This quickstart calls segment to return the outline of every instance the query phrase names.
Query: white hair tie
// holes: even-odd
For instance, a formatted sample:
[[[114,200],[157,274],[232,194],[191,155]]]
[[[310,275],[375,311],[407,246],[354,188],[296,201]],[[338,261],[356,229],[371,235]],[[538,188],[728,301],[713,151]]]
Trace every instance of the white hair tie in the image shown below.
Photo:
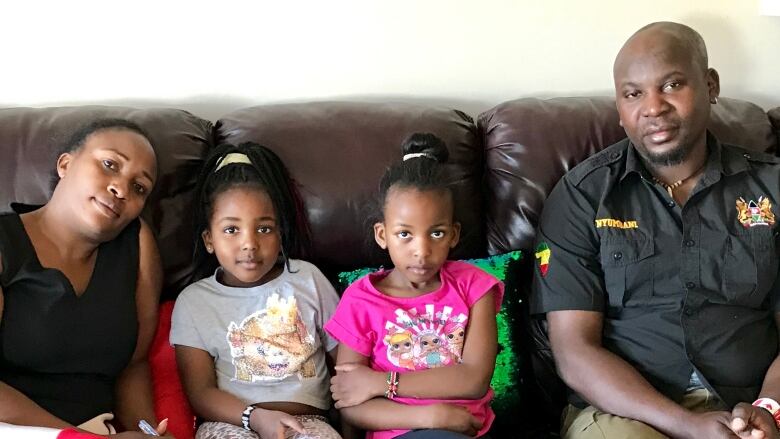
[[[423,152],[419,152],[421,153],[413,153],[405,154],[403,157],[403,161],[406,161],[413,158],[424,157],[433,160],[438,160],[432,154]]]
[[[253,164],[247,155],[243,153],[229,153],[221,158],[218,163],[214,171],[215,173],[224,167],[230,164],[239,163],[243,163],[251,165]]]

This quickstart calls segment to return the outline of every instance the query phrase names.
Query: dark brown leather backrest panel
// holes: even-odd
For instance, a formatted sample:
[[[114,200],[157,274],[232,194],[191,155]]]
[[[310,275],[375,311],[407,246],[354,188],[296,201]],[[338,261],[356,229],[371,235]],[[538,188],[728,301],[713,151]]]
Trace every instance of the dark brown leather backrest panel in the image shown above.
[[[377,250],[368,218],[377,212],[371,206],[381,177],[389,165],[402,159],[401,142],[413,132],[430,132],[442,138],[448,146],[451,155],[447,165],[456,200],[456,216],[462,223],[463,232],[460,243],[451,256],[457,258],[484,255],[485,247],[480,179],[483,166],[483,152],[476,135],[476,128],[470,117],[456,110],[405,104],[384,104],[337,102],[259,106],[236,111],[221,118],[216,124],[218,140],[235,144],[251,140],[266,145],[277,153],[300,185],[312,231],[313,247],[311,261],[330,274],[338,270],[387,263],[384,255]]]
[[[589,156],[625,137],[625,132],[621,127],[613,98],[603,97],[588,98],[522,99],[506,102],[480,115],[478,124],[486,152],[487,216],[486,220],[488,252],[495,253],[518,249],[531,249],[544,200],[558,180],[570,169]],[[722,98],[713,107],[711,129],[721,141],[761,151],[775,151],[778,143],[767,115],[760,107],[744,101]]]
[[[73,132],[82,126],[96,119],[110,117],[124,118],[135,122],[148,133],[158,158],[159,174],[156,186],[147,203],[143,216],[157,234],[165,275],[166,295],[175,294],[189,276],[192,251],[192,231],[190,215],[192,192],[202,156],[212,143],[212,124],[185,111],[172,109],[137,109],[122,107],[80,106],[36,109],[30,108],[16,108],[0,109],[0,204],[0,211],[9,211],[11,202],[42,204],[50,198],[57,155]]]
[[[768,113],[769,119],[773,126],[778,145],[780,145],[780,107],[772,108]],[[775,152],[780,152],[779,150]]]

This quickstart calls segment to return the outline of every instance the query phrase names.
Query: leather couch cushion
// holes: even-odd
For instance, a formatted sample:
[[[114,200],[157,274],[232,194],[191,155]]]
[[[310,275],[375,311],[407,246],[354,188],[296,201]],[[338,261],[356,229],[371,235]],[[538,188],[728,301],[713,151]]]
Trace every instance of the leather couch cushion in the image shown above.
[[[367,265],[387,264],[388,260],[374,242],[371,218],[377,214],[375,200],[380,178],[388,166],[402,158],[401,142],[413,132],[431,132],[442,138],[448,146],[451,155],[447,165],[456,200],[456,217],[462,224],[461,242],[450,256],[457,259],[484,255],[485,244],[483,226],[481,176],[483,165],[483,150],[477,139],[475,125],[470,117],[456,110],[406,104],[385,104],[338,102],[311,103],[259,106],[240,110],[224,116],[216,124],[218,142],[237,143],[252,141],[266,145],[278,154],[300,186],[312,230],[313,248],[309,259],[327,274]]]
[[[767,113],[774,129],[778,144],[780,146],[780,107],[775,107],[777,108],[772,109]]]
[[[51,194],[57,156],[72,133],[82,126],[98,118],[114,117],[128,119],[138,124],[149,134],[158,158],[159,172],[157,184],[147,203],[143,216],[156,233],[164,266],[166,295],[176,294],[189,279],[192,250],[192,230],[189,214],[194,184],[203,154],[211,146],[212,124],[185,111],[172,109],[136,109],[124,107],[92,106],[51,108],[16,108],[0,109],[0,211],[9,211],[11,202],[44,204]]]

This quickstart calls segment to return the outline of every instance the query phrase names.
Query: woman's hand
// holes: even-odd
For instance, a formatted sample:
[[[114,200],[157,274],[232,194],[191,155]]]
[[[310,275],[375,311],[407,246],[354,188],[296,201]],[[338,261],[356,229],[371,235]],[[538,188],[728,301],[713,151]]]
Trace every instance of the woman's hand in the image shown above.
[[[386,373],[375,371],[365,365],[354,363],[344,363],[334,367],[338,374],[331,378],[331,392],[337,409],[358,405],[368,400],[378,396],[382,396],[387,388],[386,379]]]
[[[254,431],[258,433],[261,438],[266,439],[284,439],[284,433],[286,428],[290,428],[299,433],[305,434],[305,431],[301,423],[293,416],[282,411],[268,410],[257,408],[250,414],[250,428]]]

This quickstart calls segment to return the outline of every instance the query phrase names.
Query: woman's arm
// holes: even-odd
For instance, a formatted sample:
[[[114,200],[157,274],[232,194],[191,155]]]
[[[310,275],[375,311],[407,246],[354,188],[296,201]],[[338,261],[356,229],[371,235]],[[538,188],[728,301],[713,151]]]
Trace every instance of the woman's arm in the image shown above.
[[[17,425],[48,427],[53,428],[67,428],[72,426],[63,420],[53,415],[38,405],[23,394],[7,384],[0,382],[0,422]]]
[[[136,289],[136,302],[138,322],[138,337],[135,350],[130,362],[117,380],[116,390],[115,413],[120,424],[127,430],[137,430],[138,420],[145,419],[155,427],[157,423],[153,403],[153,396],[148,358],[149,349],[153,339],[158,321],[158,311],[160,292],[162,284],[162,273],[161,262],[155,239],[149,227],[142,220],[139,235],[139,258],[138,277]]]
[[[472,305],[460,364],[399,374],[398,395],[407,397],[437,399],[480,399],[488,391],[494,368],[497,351],[497,333],[495,303],[496,286]],[[374,371],[366,367],[357,367],[342,360],[340,350],[338,373],[331,388],[337,401],[336,407],[341,408],[360,403],[374,397],[382,396],[387,389],[386,373]],[[366,365],[363,361],[357,365]]]
[[[63,428],[72,427],[68,423],[45,410],[23,394],[7,384],[0,382],[0,422],[17,425],[36,426],[56,428]],[[4,298],[2,286],[0,286],[0,322],[2,322],[4,307]],[[2,256],[0,253],[0,275],[3,271],[3,267]]]
[[[481,428],[481,424],[464,408],[458,406],[445,404],[421,405],[417,406],[400,404],[384,398],[374,398],[357,405],[342,408],[340,412],[344,420],[356,427],[366,430],[376,431],[398,429],[428,429],[432,428],[443,429],[461,432],[473,436]],[[359,364],[367,368],[368,358],[356,352],[344,344],[339,344],[337,364]],[[334,391],[334,400],[339,395]]]

